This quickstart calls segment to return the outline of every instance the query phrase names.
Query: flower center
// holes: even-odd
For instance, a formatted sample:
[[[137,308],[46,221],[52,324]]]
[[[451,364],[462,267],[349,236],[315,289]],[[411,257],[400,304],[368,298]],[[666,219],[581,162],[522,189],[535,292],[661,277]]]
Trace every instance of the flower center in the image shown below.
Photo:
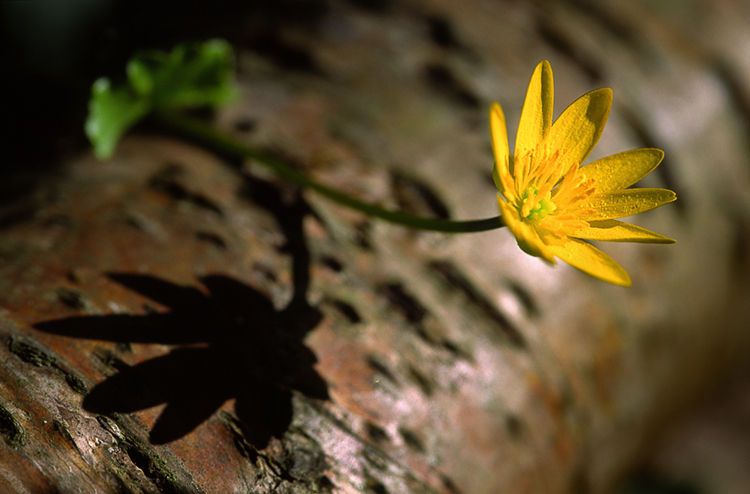
[[[551,191],[540,196],[538,187],[532,185],[524,192],[521,198],[521,216],[526,219],[532,221],[537,222],[542,220],[550,214],[555,212],[557,208],[555,204],[551,199]]]

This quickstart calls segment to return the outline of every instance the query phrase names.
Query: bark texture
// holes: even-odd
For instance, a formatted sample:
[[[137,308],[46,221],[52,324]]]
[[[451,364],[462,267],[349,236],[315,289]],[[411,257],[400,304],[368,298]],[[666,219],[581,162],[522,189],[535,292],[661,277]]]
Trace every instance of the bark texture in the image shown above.
[[[178,139],[149,132],[125,138],[113,159],[102,164],[86,153],[68,159],[55,177],[41,180],[33,195],[4,207],[0,223],[0,457],[0,491],[12,493],[267,493],[348,492],[452,494],[610,492],[642,458],[655,434],[701,394],[747,366],[750,281],[750,152],[750,65],[739,47],[750,38],[750,11],[741,1],[661,3],[587,0],[548,2],[410,0],[399,2],[325,2],[304,22],[265,23],[253,17],[238,47],[241,99],[214,115],[215,126],[249,144],[280,153],[317,178],[372,202],[419,214],[465,219],[497,215],[486,111],[493,100],[503,104],[513,136],[529,76],[540,59],[550,60],[556,77],[557,112],[589,89],[612,86],[616,103],[594,158],[637,147],[663,148],[668,158],[642,185],[675,189],[679,202],[639,217],[637,223],[677,239],[676,246],[603,245],[635,279],[632,289],[607,286],[564,265],[551,268],[521,252],[508,231],[456,236],[413,232],[361,216],[278,181],[255,162],[237,163]]]

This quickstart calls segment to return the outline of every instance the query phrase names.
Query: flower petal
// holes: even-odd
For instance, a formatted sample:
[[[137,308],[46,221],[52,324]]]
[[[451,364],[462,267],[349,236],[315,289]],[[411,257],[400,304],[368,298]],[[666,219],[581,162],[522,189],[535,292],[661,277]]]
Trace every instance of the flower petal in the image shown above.
[[[545,60],[537,65],[530,81],[520,117],[515,144],[515,156],[519,157],[528,152],[533,151],[549,132],[552,124],[554,91],[552,70],[549,62]]]
[[[554,257],[540,237],[538,232],[529,225],[518,218],[516,210],[498,195],[498,201],[501,213],[501,217],[505,224],[514,236],[520,248],[529,255],[540,257],[549,263],[554,265],[555,261]]]
[[[497,188],[503,192],[504,188],[497,169],[498,165],[508,167],[510,158],[510,152],[508,142],[507,130],[505,117],[501,106],[496,102],[491,105],[489,117],[492,146],[495,163],[493,167],[493,179]]]
[[[663,158],[664,152],[658,149],[648,148],[643,148],[623,152],[600,159],[585,166],[582,170],[588,178],[596,179],[595,187],[598,193],[610,192],[628,187],[647,175],[656,168]]]
[[[630,286],[632,281],[629,275],[618,263],[598,249],[591,245],[581,240],[568,238],[563,242],[546,246],[553,254],[572,266],[596,278],[616,285],[625,286]]]
[[[594,195],[589,201],[582,205],[583,211],[577,215],[579,220],[589,221],[613,219],[625,217],[641,213],[658,207],[675,200],[677,195],[672,191],[665,189],[639,188],[621,190],[607,193]]]
[[[585,94],[579,98],[568,107],[553,124],[548,137],[547,146],[550,151],[561,150],[564,154],[558,162],[564,174],[574,163],[579,167],[596,145],[602,133],[607,121],[612,102],[612,90],[608,88],[601,88]]]
[[[573,231],[566,231],[566,234],[572,237],[590,240],[609,241],[649,243],[667,244],[674,243],[674,240],[638,226],[615,220],[589,221],[589,227],[579,228]]]

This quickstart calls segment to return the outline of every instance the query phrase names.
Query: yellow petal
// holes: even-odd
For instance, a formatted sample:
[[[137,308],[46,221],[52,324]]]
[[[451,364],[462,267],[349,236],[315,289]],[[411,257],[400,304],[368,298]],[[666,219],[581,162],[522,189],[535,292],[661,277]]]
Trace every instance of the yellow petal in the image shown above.
[[[604,241],[633,242],[667,244],[674,243],[674,240],[638,226],[614,220],[590,221],[589,226],[566,232],[569,236],[581,239]]]
[[[491,139],[495,163],[493,167],[493,179],[497,188],[501,191],[505,190],[497,170],[497,166],[508,166],[510,155],[507,133],[506,120],[501,106],[496,102],[491,105],[489,118],[490,122]]]
[[[572,266],[596,278],[616,285],[625,286],[629,286],[633,283],[627,272],[615,261],[610,257],[591,245],[580,240],[570,238],[563,242],[553,245],[548,245],[548,248],[553,254]]]
[[[520,248],[529,255],[540,257],[549,263],[554,265],[555,261],[554,257],[540,237],[536,230],[526,223],[520,220],[515,209],[498,195],[498,201],[501,213],[501,217],[505,224],[514,236]]]
[[[564,173],[574,163],[580,166],[596,145],[604,129],[612,103],[612,91],[608,88],[601,88],[585,94],[570,105],[553,124],[548,137],[548,149],[552,151],[561,150],[564,154],[558,163]]]
[[[493,181],[499,191],[503,192],[504,197],[505,196],[503,183],[501,178],[497,167],[496,161],[493,165],[492,175]]]
[[[519,157],[528,152],[533,151],[536,147],[548,134],[552,123],[554,91],[553,86],[553,77],[550,64],[545,60],[537,65],[530,81],[521,114],[515,142],[515,156]]]
[[[636,189],[628,189],[602,194],[597,194],[581,207],[586,210],[591,208],[592,212],[582,212],[578,214],[578,218],[585,221],[605,220],[625,217],[641,213],[655,208],[675,200],[677,195],[672,191],[665,189],[640,188]]]
[[[623,152],[598,160],[587,165],[582,170],[586,177],[596,179],[595,187],[598,193],[610,192],[628,187],[647,175],[656,168],[663,158],[664,154],[662,150],[650,148],[643,148]]]

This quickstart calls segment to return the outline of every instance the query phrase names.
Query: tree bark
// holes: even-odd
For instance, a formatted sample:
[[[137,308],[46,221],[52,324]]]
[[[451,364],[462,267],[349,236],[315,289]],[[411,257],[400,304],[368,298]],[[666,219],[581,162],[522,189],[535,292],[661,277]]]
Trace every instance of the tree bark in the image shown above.
[[[256,163],[238,163],[185,141],[148,131],[124,139],[113,159],[98,163],[88,152],[66,160],[56,176],[40,180],[35,193],[4,208],[0,225],[0,354],[0,491],[12,493],[99,493],[360,492],[385,493],[610,492],[643,456],[655,434],[703,393],[746,366],[749,271],[750,183],[747,142],[750,125],[750,68],[732,47],[750,33],[747,11],[740,2],[725,1],[701,17],[684,5],[681,17],[633,2],[449,2],[415,1],[388,3],[377,13],[358,2],[328,4],[312,22],[249,30],[238,60],[242,98],[213,116],[215,126],[242,141],[284,155],[310,175],[368,201],[418,214],[467,219],[497,215],[486,111],[493,100],[503,104],[513,134],[531,71],[540,59],[550,59],[556,77],[557,113],[585,91],[606,85],[614,89],[615,105],[595,158],[638,147],[664,148],[667,159],[643,184],[675,189],[679,202],[639,217],[638,223],[678,240],[674,246],[603,245],[634,277],[632,289],[607,286],[562,264],[552,268],[522,253],[507,230],[456,236],[415,232],[364,217],[279,181]]]

